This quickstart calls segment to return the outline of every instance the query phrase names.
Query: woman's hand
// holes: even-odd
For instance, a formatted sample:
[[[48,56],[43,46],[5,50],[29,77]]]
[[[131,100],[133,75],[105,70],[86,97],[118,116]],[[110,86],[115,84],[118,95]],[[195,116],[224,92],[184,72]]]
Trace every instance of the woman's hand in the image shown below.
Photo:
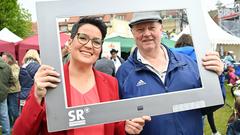
[[[126,133],[131,134],[140,134],[141,130],[142,131],[145,124],[145,121],[150,121],[151,119],[151,117],[149,116],[142,116],[142,117],[131,119],[133,120],[126,120],[125,127],[125,129]]]
[[[59,73],[55,71],[53,67],[46,65],[41,65],[41,66],[36,73],[34,79],[35,88],[34,90],[34,94],[39,104],[40,104],[43,98],[44,97],[46,96],[47,88],[53,88],[57,87],[57,83],[61,82],[60,81],[59,77],[60,75]]]

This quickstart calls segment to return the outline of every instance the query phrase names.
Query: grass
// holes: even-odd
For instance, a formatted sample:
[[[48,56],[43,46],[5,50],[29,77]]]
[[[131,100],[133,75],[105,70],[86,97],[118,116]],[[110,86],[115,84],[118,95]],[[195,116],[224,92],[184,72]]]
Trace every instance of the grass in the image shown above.
[[[230,91],[230,87],[225,85],[226,87],[226,98],[224,107],[221,108],[215,112],[214,113],[215,122],[217,129],[222,135],[226,134],[227,124],[228,119],[229,117],[232,113],[232,108],[230,107],[233,107],[234,101]],[[207,135],[211,135],[211,130],[206,118],[205,119],[205,125],[204,134]],[[0,131],[0,135],[2,135],[1,132],[1,128]]]
[[[232,96],[230,90],[231,87],[230,87],[226,85],[225,84],[226,88],[226,98],[224,107],[221,108],[215,112],[214,113],[215,122],[217,129],[222,135],[226,134],[227,124],[228,119],[232,113],[233,112],[231,107],[233,107],[234,101]],[[207,119],[205,119],[205,127],[204,131],[205,135],[211,135],[211,130],[209,125]]]

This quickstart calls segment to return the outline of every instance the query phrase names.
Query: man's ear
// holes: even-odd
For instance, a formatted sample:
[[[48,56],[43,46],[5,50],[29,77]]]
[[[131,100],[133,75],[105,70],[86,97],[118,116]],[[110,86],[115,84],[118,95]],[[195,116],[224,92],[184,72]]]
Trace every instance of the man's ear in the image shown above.
[[[69,38],[68,41],[68,48],[71,53],[73,39]]]
[[[160,30],[163,31],[163,26],[164,25],[160,24],[161,27]]]

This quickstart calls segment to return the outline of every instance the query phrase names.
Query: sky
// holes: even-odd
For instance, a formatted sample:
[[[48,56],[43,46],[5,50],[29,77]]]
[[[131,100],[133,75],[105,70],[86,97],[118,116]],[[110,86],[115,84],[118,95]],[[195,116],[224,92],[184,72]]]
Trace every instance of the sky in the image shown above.
[[[19,3],[21,7],[27,9],[32,15],[32,21],[35,22],[37,21],[36,13],[36,9],[35,2],[38,1],[48,1],[46,0],[18,0]],[[234,0],[206,0],[204,1],[208,4],[206,4],[206,8],[207,10],[211,10],[216,9],[216,6],[215,6],[217,2],[217,1],[221,1],[224,4],[228,4],[233,3]]]

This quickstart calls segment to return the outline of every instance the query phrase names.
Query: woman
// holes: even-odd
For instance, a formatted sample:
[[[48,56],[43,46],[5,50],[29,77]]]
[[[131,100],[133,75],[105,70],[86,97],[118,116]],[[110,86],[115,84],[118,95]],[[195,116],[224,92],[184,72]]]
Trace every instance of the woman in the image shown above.
[[[28,96],[32,86],[34,83],[34,78],[35,74],[40,66],[41,62],[39,55],[37,51],[38,50],[31,49],[29,50],[28,50],[23,59],[22,64],[23,64],[20,69],[19,78],[20,83],[21,87],[20,98],[22,101],[26,100],[26,99]]]
[[[117,80],[106,74],[97,71],[93,69],[93,65],[99,57],[103,40],[106,34],[106,25],[100,20],[96,18],[83,18],[77,23],[75,25],[72,30],[70,42],[70,61],[64,65],[64,70],[65,76],[70,76],[65,78],[66,86],[70,85],[69,89],[66,90],[68,102],[68,106],[75,106],[83,104],[88,104],[109,101],[118,99],[118,87]],[[13,135],[27,134],[36,135],[34,134],[49,135],[47,134],[61,135],[122,135],[126,132],[129,134],[138,134],[143,129],[144,121],[150,119],[150,117],[137,118],[130,121],[126,121],[124,130],[124,122],[120,122],[105,124],[57,132],[52,133],[48,133],[47,129],[46,120],[45,105],[44,98],[46,94],[46,88],[49,87],[55,88],[60,81],[59,76],[60,74],[53,70],[54,68],[46,65],[42,65],[37,72],[35,76],[35,85],[27,102],[20,117],[16,122],[13,129]],[[31,113],[29,108],[33,110]]]
[[[234,85],[237,83],[235,82],[239,80],[239,78],[235,73],[235,69],[232,67],[228,67],[228,74],[229,80],[229,84],[233,86]]]
[[[175,48],[172,48],[172,50],[177,51],[177,52],[185,54],[189,56],[195,60],[196,61],[197,61],[196,59],[195,50],[194,50],[192,38],[190,34],[183,34],[177,41],[175,45]]]
[[[226,135],[239,135],[240,133],[240,97],[236,97],[236,99],[234,105],[234,111],[229,118],[227,126],[227,130]]]

